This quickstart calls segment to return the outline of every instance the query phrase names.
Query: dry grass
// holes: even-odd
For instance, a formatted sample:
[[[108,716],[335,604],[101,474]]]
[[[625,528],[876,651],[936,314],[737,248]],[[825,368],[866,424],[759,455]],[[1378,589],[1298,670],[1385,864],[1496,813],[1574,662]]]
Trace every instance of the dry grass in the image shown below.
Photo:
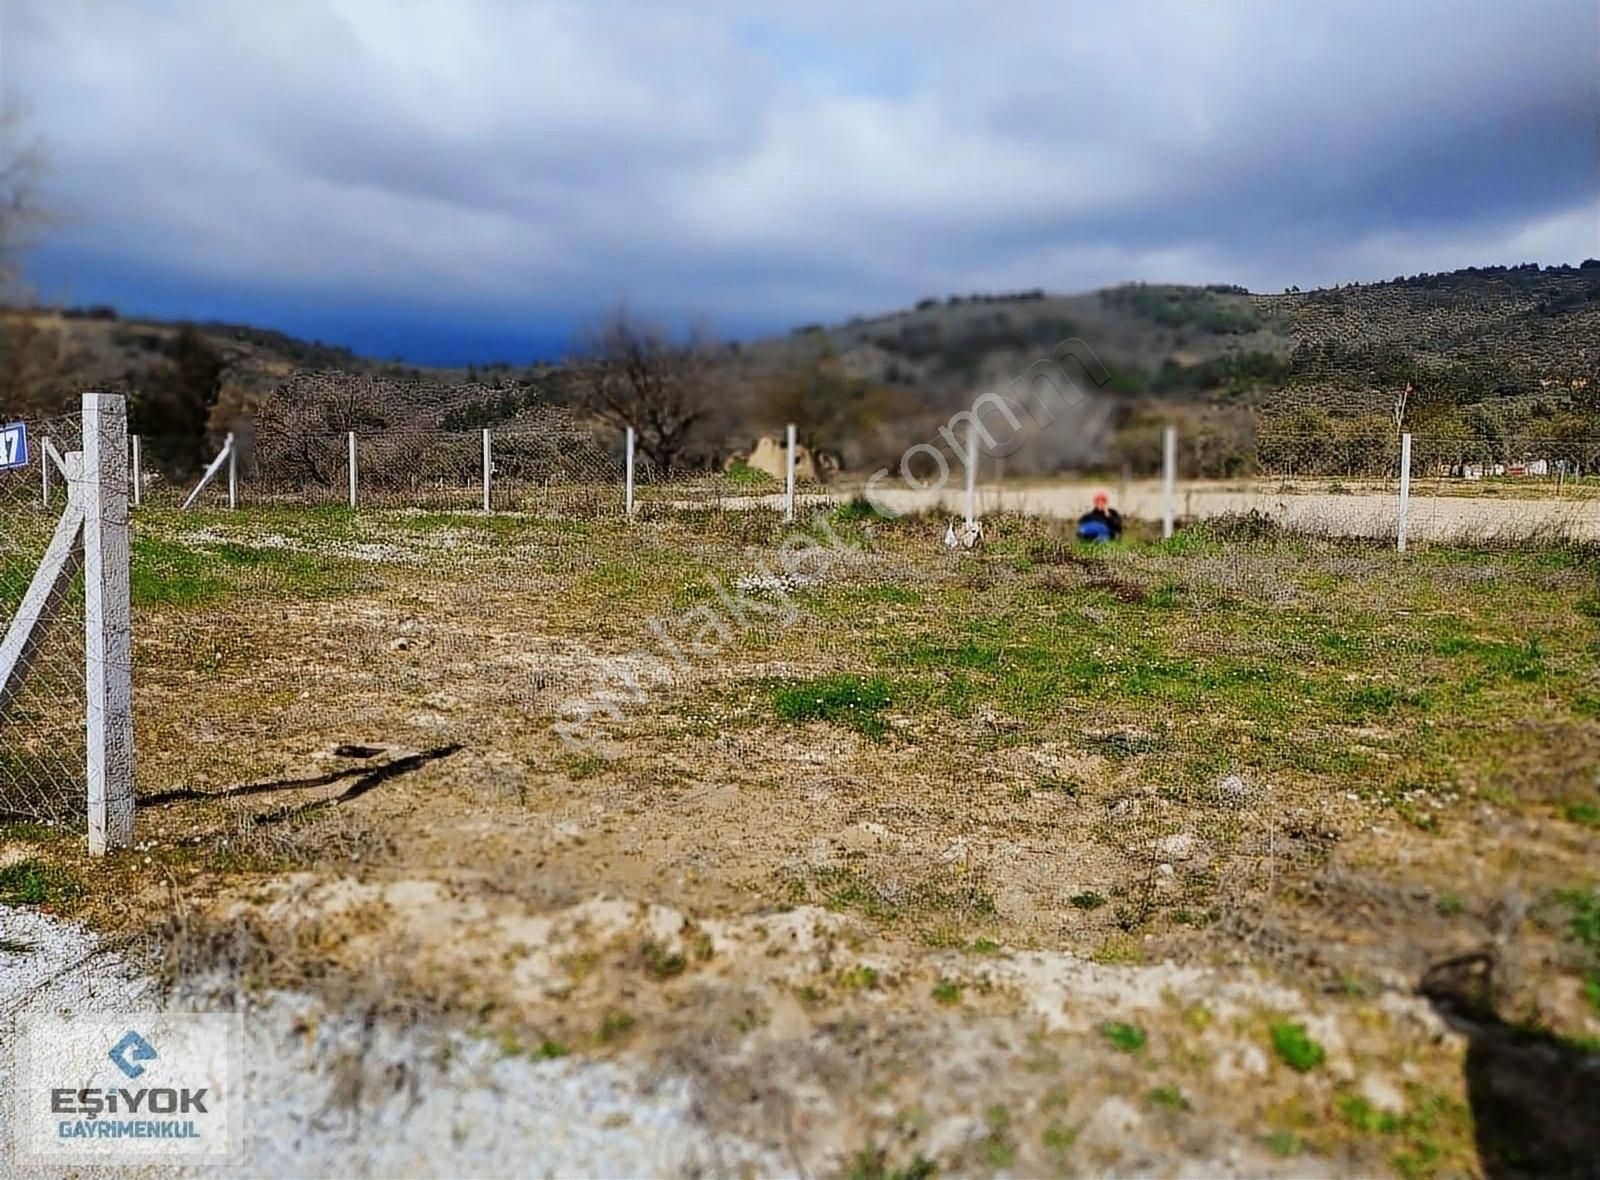
[[[1436,957],[1491,941],[1506,952],[1508,1005],[1533,1005],[1548,1027],[1583,1036],[1582,964],[1556,954],[1561,930],[1526,918],[1530,904],[1592,881],[1600,836],[1573,804],[1597,797],[1596,554],[1581,547],[1390,550],[1222,525],[1120,548],[1081,549],[1023,518],[991,520],[982,551],[945,554],[940,520],[879,521],[840,511],[828,524],[848,546],[823,576],[749,616],[725,635],[681,622],[698,608],[727,612],[716,588],[773,561],[785,531],[774,514],[659,515],[631,526],[585,519],[281,512],[238,517],[141,517],[139,850],[92,864],[53,828],[0,831],[0,855],[53,863],[91,886],[51,904],[113,930],[160,927],[175,977],[223,968],[260,986],[300,986],[406,1018],[447,1012],[528,1045],[604,1054],[657,1045],[713,1077],[748,1079],[756,1063],[687,1048],[806,1015],[891,1011],[908,1054],[929,1013],[987,1008],[982,971],[1001,948],[1067,951],[1105,961],[1260,962],[1336,989],[1403,986]],[[568,750],[551,729],[564,700],[587,691],[613,658],[656,652],[652,616],[682,645],[716,636],[717,652],[686,656],[602,726],[603,752]],[[756,983],[755,953],[787,913],[834,924],[793,975]],[[1056,1112],[1028,1104],[996,1133],[1038,1163],[1071,1138]],[[615,920],[591,898],[658,906]],[[1292,1113],[1279,1129],[1326,1151]],[[1131,1091],[1198,1086],[1176,1073]],[[568,948],[558,963],[532,955],[542,940]]]

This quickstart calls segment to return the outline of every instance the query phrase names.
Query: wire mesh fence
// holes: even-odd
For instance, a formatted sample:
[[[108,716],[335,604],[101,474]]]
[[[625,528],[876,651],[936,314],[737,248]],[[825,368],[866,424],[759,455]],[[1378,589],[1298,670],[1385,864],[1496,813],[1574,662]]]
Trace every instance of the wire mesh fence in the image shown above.
[[[27,820],[74,822],[87,826],[89,849],[96,854],[125,844],[131,839],[133,747],[131,707],[132,630],[129,612],[128,466],[125,402],[119,395],[85,394],[81,416],[5,424],[0,434],[0,547],[0,815]]]
[[[1600,536],[1600,438],[1554,447],[1547,438],[1510,436],[1491,440],[1416,432],[1410,435],[1408,477],[1402,490],[1404,442],[1400,433],[1354,437],[1264,432],[1256,437],[1248,510],[1267,513],[1293,531],[1339,536],[1398,537],[1401,493],[1405,492],[1406,531],[1411,539],[1423,542],[1515,541],[1542,537],[1582,540]],[[1186,494],[1186,505],[1204,516],[1230,510],[1227,487],[1202,487]]]
[[[867,471],[839,472],[798,447],[792,482],[782,439],[764,439],[748,459],[737,455],[719,469],[660,465],[644,445],[634,449],[631,486],[624,434],[598,432],[566,411],[543,409],[486,431],[416,429],[292,432],[257,425],[234,459],[238,498],[246,507],[313,505],[546,514],[602,519],[661,512],[798,512],[872,493],[880,481]],[[1007,477],[1006,455],[980,448],[973,500],[976,513],[1012,512],[1052,519],[1072,519],[1088,508],[1094,490],[1105,489],[1125,517],[1148,521],[1194,521],[1254,511],[1289,529],[1329,536],[1395,537],[1398,525],[1402,434],[1370,427],[1305,431],[1263,423],[1242,434],[1203,426],[1177,429],[1174,468],[1168,481],[1159,432],[1113,438],[1104,451],[1050,476]],[[1422,431],[1412,434],[1409,519],[1418,540],[1507,539],[1544,533],[1581,538],[1597,532],[1586,507],[1600,495],[1600,436],[1555,438],[1549,435],[1457,436]],[[960,520],[969,512],[964,453],[942,444],[943,462],[914,476],[892,467],[875,501],[892,512],[936,512]],[[182,503],[186,485],[149,476],[143,487],[147,503]],[[197,500],[202,507],[226,504],[231,482],[221,475]]]
[[[73,543],[63,539],[82,479],[82,420],[75,415],[15,424],[24,430],[29,451],[27,465],[0,471],[0,631],[11,638],[0,673],[8,674],[0,693],[0,814],[28,820],[82,822],[84,790],[84,647],[82,583],[74,558],[69,578],[28,595],[41,566],[51,554]],[[23,632],[30,624],[38,628],[24,645]]]

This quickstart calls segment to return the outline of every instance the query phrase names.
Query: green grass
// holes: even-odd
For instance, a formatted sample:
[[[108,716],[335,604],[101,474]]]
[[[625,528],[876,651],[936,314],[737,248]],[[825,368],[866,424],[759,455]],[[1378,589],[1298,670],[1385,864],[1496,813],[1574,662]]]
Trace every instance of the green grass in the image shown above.
[[[1462,1174],[1463,1166],[1479,1162],[1474,1142],[1472,1112],[1467,1106],[1446,1095],[1414,1090],[1404,1112],[1380,1111],[1359,1095],[1341,1094],[1334,1103],[1343,1123],[1357,1133],[1385,1140],[1389,1165],[1406,1180],[1422,1180],[1437,1176]]]
[[[1600,804],[1586,800],[1572,800],[1561,804],[1561,816],[1569,822],[1592,828],[1600,828]]]
[[[17,841],[31,843],[50,843],[69,838],[74,834],[69,828],[23,821],[0,823],[0,841]],[[0,774],[6,773],[8,769],[4,760],[0,760]]]
[[[998,1170],[1009,1168],[1016,1163],[1016,1146],[1010,1134],[1011,1115],[1008,1108],[1000,1104],[990,1105],[984,1114],[988,1132],[981,1143],[983,1162],[990,1168]]]
[[[1569,914],[1566,930],[1567,937],[1586,950],[1600,963],[1600,887],[1589,889],[1558,890],[1553,895],[1554,900],[1568,909]]]
[[[959,1004],[962,997],[962,988],[960,984],[946,979],[936,984],[932,990],[932,998],[941,1005],[952,1006]]]
[[[221,598],[228,593],[229,583],[214,567],[207,563],[202,552],[188,546],[154,537],[136,536],[132,543],[130,576],[132,600],[136,606],[194,606],[206,604]]]
[[[861,991],[874,989],[879,983],[879,972],[874,968],[863,963],[841,970],[836,976],[835,982],[842,988],[848,991]]]
[[[1072,1149],[1078,1139],[1078,1131],[1065,1125],[1058,1120],[1054,1120],[1045,1127],[1041,1135],[1041,1141],[1046,1150],[1056,1154],[1062,1154]]]
[[[1289,1158],[1299,1155],[1304,1149],[1304,1143],[1298,1135],[1287,1131],[1277,1131],[1266,1136],[1264,1142],[1269,1152],[1280,1158]]]
[[[1566,924],[1563,932],[1566,938],[1578,947],[1585,961],[1582,967],[1582,992],[1586,1000],[1596,1013],[1600,1015],[1600,887],[1590,889],[1558,890],[1552,896],[1552,900],[1567,910]],[[1600,1043],[1576,1046],[1589,1052],[1600,1052]]]
[[[584,781],[602,772],[608,765],[607,759],[590,752],[565,755],[560,759],[559,765],[568,778],[575,782]]]
[[[868,1147],[858,1152],[847,1174],[847,1180],[930,1180],[938,1174],[938,1168],[934,1162],[919,1154],[903,1167],[895,1167],[888,1162],[886,1150]]]
[[[775,712],[781,720],[795,724],[823,721],[844,726],[870,738],[881,739],[888,730],[882,714],[891,704],[892,696],[889,682],[881,676],[866,677],[849,674],[833,674],[802,681],[775,682],[769,690]]]
[[[1166,784],[1183,795],[1229,774],[1393,801],[1413,787],[1463,794],[1508,785],[1512,798],[1537,801],[1561,773],[1544,733],[1550,720],[1569,728],[1587,720],[1585,690],[1592,655],[1575,607],[1592,591],[1582,578],[1536,574],[1530,558],[1516,550],[1428,550],[1425,564],[1366,545],[1291,539],[1228,542],[1229,562],[1272,572],[1255,582],[1218,578],[1190,554],[1138,543],[1069,560],[1050,556],[1071,548],[1028,540],[1030,525],[1008,523],[1019,535],[999,533],[993,545],[1039,551],[1032,570],[1015,575],[1008,556],[963,554],[961,576],[915,583],[916,603],[893,604],[885,591],[842,587],[808,591],[806,609],[829,624],[773,640],[771,658],[869,661],[879,672],[817,683],[824,693],[788,695],[781,716],[827,720],[878,736],[886,732],[884,700],[909,721],[903,740],[918,742],[944,727],[990,716],[1001,719],[989,740],[998,746],[1067,739],[1076,748],[1134,764],[1158,755]],[[1449,812],[1412,806],[1412,813],[1437,831],[1449,824]],[[1514,620],[1501,610],[1506,585],[1517,585],[1520,606]],[[1113,594],[1106,586],[1169,588],[1171,594]],[[1481,593],[1485,568],[1500,571],[1498,596]],[[966,579],[1003,565],[1008,574],[970,586]],[[1494,767],[1511,768],[1509,785],[1489,777]],[[1273,591],[1287,581],[1306,588],[1295,595]],[[897,521],[882,532],[918,527]],[[875,699],[858,696],[873,681]],[[891,548],[881,535],[868,546]]]
[[[486,515],[479,511],[464,510],[460,512],[401,514],[384,520],[384,526],[396,528],[409,532],[426,533],[455,530],[484,533],[496,537],[509,537],[536,530],[540,523],[525,517],[500,513]]]
[[[1179,1087],[1171,1085],[1166,1085],[1152,1089],[1145,1094],[1145,1101],[1150,1105],[1175,1110],[1189,1110],[1189,1102]]]
[[[725,481],[735,489],[744,490],[751,490],[771,488],[777,486],[777,481],[767,473],[757,468],[752,467],[742,459],[735,459],[723,474]]]
[[[637,1025],[637,1017],[624,1010],[612,1009],[604,1013],[597,1031],[597,1038],[601,1044],[610,1044],[625,1038]]]
[[[1296,1072],[1307,1073],[1319,1067],[1325,1059],[1325,1049],[1308,1035],[1304,1025],[1297,1022],[1275,1022],[1270,1029],[1271,1043],[1278,1058]]]
[[[798,903],[818,898],[831,909],[852,911],[889,926],[909,918],[921,924],[952,921],[958,924],[991,918],[996,912],[995,899],[975,882],[953,882],[948,887],[931,881],[908,887],[896,882],[881,882],[862,870],[838,866],[820,866],[810,872],[809,879],[793,878],[789,884],[791,899]],[[983,946],[982,938],[973,947]]]
[[[820,618],[849,620],[874,621],[886,615],[897,619],[902,617],[905,608],[916,607],[923,602],[922,594],[893,584],[864,586],[824,587],[803,591],[794,596],[796,603],[810,614]]]
[[[83,886],[72,874],[59,866],[35,859],[25,859],[0,868],[0,904],[13,905],[49,905],[56,906],[72,902],[84,894]]]
[[[258,595],[264,591],[303,600],[327,599],[352,590],[367,578],[361,564],[332,554],[275,546],[256,546],[234,541],[189,543],[160,536],[136,534],[132,542],[130,576],[132,598],[135,606],[163,606],[188,608],[211,605],[234,595]]]
[[[646,972],[657,981],[664,981],[681,975],[687,969],[687,960],[683,954],[673,951],[659,943],[652,941],[645,944],[643,954]]]
[[[836,524],[853,524],[887,522],[890,518],[885,517],[863,496],[859,495],[846,502],[838,505],[831,511],[830,518]]]
[[[1108,1043],[1118,1050],[1129,1053],[1135,1053],[1141,1051],[1147,1043],[1147,1036],[1143,1029],[1137,1025],[1123,1022],[1109,1022],[1102,1025],[1100,1030],[1102,1035]]]

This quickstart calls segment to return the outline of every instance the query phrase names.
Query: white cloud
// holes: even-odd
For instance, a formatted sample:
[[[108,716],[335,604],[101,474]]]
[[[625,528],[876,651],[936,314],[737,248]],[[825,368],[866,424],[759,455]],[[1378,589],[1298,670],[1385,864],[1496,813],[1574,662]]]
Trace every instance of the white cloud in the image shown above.
[[[1594,115],[1600,96],[1592,61],[1600,20],[1587,0],[1539,0],[1517,9],[1491,3],[1195,4],[853,4],[822,0],[782,11],[724,0],[700,4],[294,0],[249,4],[7,0],[0,35],[0,67],[55,150],[59,197],[77,216],[49,263],[93,299],[100,270],[185,284],[492,313],[585,312],[626,293],[642,306],[770,325],[903,303],[922,294],[1007,285],[1077,289],[1132,278],[1244,281],[1267,289],[1484,261],[1574,260],[1594,250]]]

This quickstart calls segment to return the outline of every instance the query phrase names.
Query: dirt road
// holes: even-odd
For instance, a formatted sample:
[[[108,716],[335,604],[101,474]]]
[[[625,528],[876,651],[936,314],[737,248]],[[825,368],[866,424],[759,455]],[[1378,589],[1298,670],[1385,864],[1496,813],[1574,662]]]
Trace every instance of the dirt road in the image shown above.
[[[1272,517],[1293,530],[1326,535],[1390,537],[1396,532],[1397,496],[1393,492],[1365,491],[1332,493],[1230,482],[1185,482],[1177,488],[1175,508],[1180,521],[1257,511]],[[1501,500],[1490,496],[1442,496],[1412,493],[1407,536],[1414,541],[1494,541],[1553,535],[1579,539],[1600,539],[1600,502],[1592,498],[1522,498]],[[977,491],[980,516],[1004,512],[1071,520],[1089,508],[1097,483],[1078,481],[1049,484],[982,485]],[[920,492],[882,480],[874,496],[880,505],[899,514],[933,510],[958,514],[964,509],[964,491],[954,480],[944,490]],[[1109,486],[1114,504],[1128,517],[1159,521],[1163,510],[1161,487],[1156,480]],[[847,500],[862,489],[841,490],[801,498],[802,504]],[[782,507],[782,496],[749,499],[750,506]]]

